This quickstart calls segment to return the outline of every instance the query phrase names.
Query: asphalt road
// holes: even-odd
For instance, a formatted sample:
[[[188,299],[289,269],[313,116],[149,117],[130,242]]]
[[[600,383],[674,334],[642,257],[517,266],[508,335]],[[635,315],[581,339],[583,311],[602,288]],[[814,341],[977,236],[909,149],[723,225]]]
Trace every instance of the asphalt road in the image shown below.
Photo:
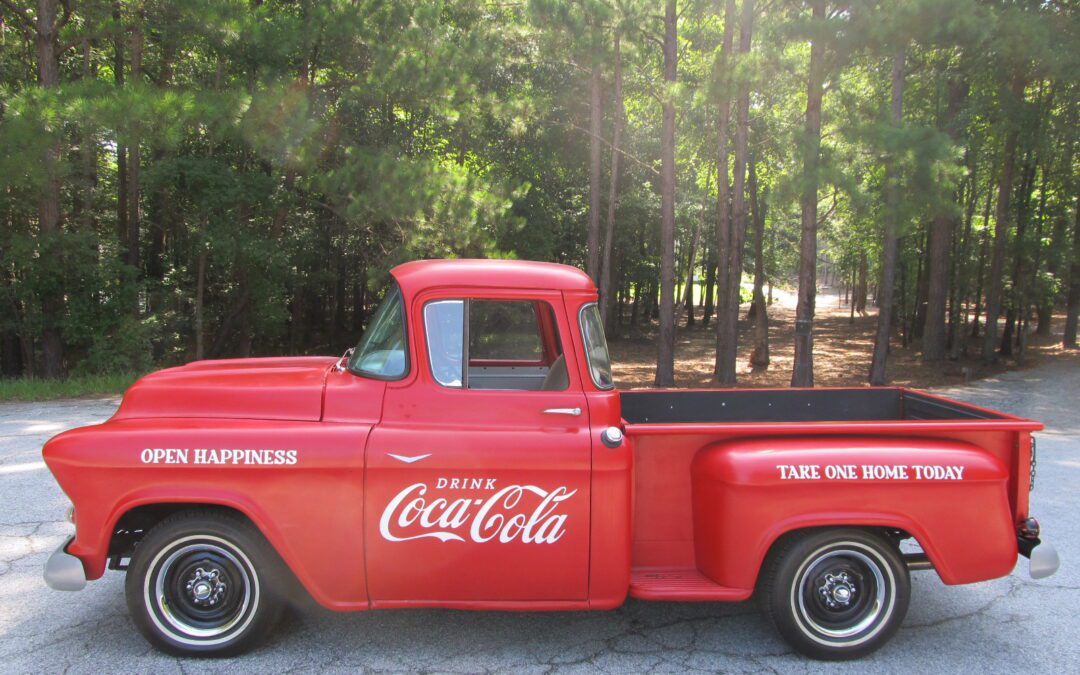
[[[1048,429],[1039,435],[1039,472],[1032,503],[1046,535],[1058,548],[1064,564],[1056,576],[1037,582],[1028,579],[1026,559],[1006,578],[968,586],[945,587],[931,571],[914,574],[911,608],[899,635],[867,661],[840,665],[814,663],[791,653],[749,604],[730,605],[629,602],[617,611],[589,613],[511,613],[414,610],[337,614],[315,608],[293,614],[261,648],[237,660],[205,662],[174,659],[153,652],[136,632],[125,610],[121,574],[113,571],[76,594],[50,591],[40,575],[48,555],[72,529],[62,519],[68,503],[40,460],[40,447],[49,436],[67,428],[103,421],[114,411],[116,400],[86,400],[31,404],[0,404],[0,672],[71,672],[282,671],[594,672],[599,671],[812,671],[979,672],[1076,672],[1080,667],[1080,519],[1080,360],[1054,363],[944,393],[1045,421]]]

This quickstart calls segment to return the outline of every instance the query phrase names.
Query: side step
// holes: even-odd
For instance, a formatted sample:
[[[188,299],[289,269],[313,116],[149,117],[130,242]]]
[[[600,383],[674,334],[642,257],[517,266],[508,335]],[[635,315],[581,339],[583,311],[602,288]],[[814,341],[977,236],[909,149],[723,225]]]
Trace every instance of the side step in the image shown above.
[[[695,601],[741,601],[746,599],[752,594],[752,590],[731,588],[721,586],[691,567],[638,567],[631,570],[631,577],[629,595],[634,598],[650,600]]]

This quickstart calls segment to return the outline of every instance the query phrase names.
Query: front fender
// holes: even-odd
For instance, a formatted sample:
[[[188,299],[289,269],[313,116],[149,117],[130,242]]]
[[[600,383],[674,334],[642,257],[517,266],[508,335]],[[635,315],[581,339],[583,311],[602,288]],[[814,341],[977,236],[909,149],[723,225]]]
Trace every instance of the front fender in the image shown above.
[[[67,551],[82,560],[88,580],[98,578],[104,573],[110,540],[120,518],[131,509],[150,504],[210,504],[230,507],[244,514],[260,530],[316,601],[331,609],[364,609],[368,601],[363,562],[364,449],[370,425],[244,420],[208,420],[178,419],[113,421],[66,432],[50,440],[42,452],[48,466],[75,506],[76,536]],[[217,452],[214,463],[208,449]]]
[[[706,446],[697,453],[691,467],[696,562],[701,572],[723,586],[752,589],[766,554],[779,537],[794,530],[822,526],[857,525],[905,530],[918,540],[945,584],[961,584],[1008,575],[1017,560],[1017,546],[1008,497],[1008,469],[1002,462],[973,444],[930,438],[858,437],[775,438],[735,439]]]

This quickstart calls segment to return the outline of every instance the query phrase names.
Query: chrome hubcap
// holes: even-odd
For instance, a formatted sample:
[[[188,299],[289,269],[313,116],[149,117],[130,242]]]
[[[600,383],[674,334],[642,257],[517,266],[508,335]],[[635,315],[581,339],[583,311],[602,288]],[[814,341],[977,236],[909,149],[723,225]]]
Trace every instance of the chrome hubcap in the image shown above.
[[[199,567],[190,574],[186,583],[185,589],[190,599],[196,606],[211,607],[218,604],[228,589],[228,585],[221,579],[223,571],[212,566],[209,570]]]
[[[846,570],[838,574],[826,574],[822,583],[819,587],[818,591],[823,601],[829,608],[834,609],[849,606],[855,599],[857,589],[853,579]]]

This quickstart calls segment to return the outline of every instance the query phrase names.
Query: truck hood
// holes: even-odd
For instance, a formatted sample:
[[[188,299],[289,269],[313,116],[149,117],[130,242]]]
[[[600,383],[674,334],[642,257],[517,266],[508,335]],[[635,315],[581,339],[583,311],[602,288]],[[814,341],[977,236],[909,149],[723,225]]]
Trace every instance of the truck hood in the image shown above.
[[[287,358],[262,358],[198,361],[179,367],[162,370],[141,378],[126,393],[113,420],[148,418],[221,418],[312,421],[321,420],[324,388],[327,373],[337,360],[333,357],[291,357]]]

